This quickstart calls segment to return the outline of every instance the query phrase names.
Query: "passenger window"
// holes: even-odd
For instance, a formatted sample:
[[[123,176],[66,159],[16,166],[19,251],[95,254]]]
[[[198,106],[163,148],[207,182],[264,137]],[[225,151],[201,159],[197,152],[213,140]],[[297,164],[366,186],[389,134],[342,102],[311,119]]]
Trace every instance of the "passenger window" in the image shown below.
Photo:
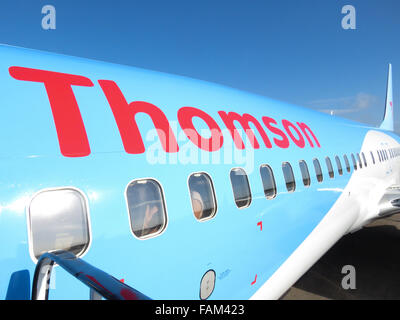
[[[351,170],[349,161],[347,155],[345,155],[343,156],[345,163],[347,172],[350,172]]]
[[[380,162],[382,162],[382,160],[381,155],[379,150],[377,151],[378,157]]]
[[[299,163],[300,168],[302,176],[304,186],[310,186],[311,182],[311,181],[307,164],[304,160],[300,160]]]
[[[375,164],[375,161],[374,156],[372,151],[370,151],[370,153],[373,164]]]
[[[331,161],[329,157],[326,157],[325,159],[329,175],[330,178],[334,178],[334,173]]]
[[[282,164],[282,168],[285,181],[288,192],[294,192],[296,187],[295,180],[293,172],[291,165],[287,162],[285,162]]]
[[[86,198],[80,191],[74,188],[67,187],[63,188],[46,189],[34,195],[28,207],[28,217],[30,246],[32,258],[39,259],[43,253],[56,250],[62,250],[69,251],[80,257],[86,251],[89,246],[90,238],[89,211]]]
[[[216,213],[217,209],[216,199],[212,181],[209,175],[205,173],[201,172],[202,173],[193,173],[189,178],[188,183],[192,205],[193,212],[196,219],[201,221],[210,219],[214,217]]]
[[[361,159],[359,153],[357,153],[356,156],[357,156],[358,164],[359,168],[361,169],[362,168],[362,164]]]
[[[252,197],[251,196],[251,192],[247,175],[243,169],[239,168],[233,168],[230,173],[230,177],[234,195],[235,201],[238,208],[242,208],[247,207],[251,204]]]
[[[316,158],[314,158],[313,161],[313,163],[317,179],[318,182],[322,182],[323,180],[323,176],[319,160]]]
[[[126,189],[126,195],[130,220],[130,226],[133,233],[137,238],[144,239],[160,234],[165,228],[167,220],[166,208],[162,189],[159,183],[153,179],[139,179],[131,182]]]
[[[271,199],[275,197],[276,195],[276,185],[272,169],[269,165],[262,165],[260,168],[260,173],[263,185],[264,191],[264,193],[267,199]]]
[[[357,170],[357,165],[356,160],[354,154],[351,154],[351,156],[353,164],[354,170]]]
[[[363,159],[364,165],[366,167],[367,167],[367,163],[366,158],[363,152],[362,151],[361,155]]]
[[[340,160],[338,156],[335,156],[335,160],[337,165],[339,175],[343,175],[343,171],[342,166]]]

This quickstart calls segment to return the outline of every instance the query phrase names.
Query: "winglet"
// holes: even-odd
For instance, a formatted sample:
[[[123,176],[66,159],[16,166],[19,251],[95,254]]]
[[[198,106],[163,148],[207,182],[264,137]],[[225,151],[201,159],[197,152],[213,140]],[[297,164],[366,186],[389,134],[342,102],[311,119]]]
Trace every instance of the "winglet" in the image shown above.
[[[392,82],[392,67],[390,63],[389,65],[388,77],[387,84],[386,102],[385,107],[385,113],[383,121],[380,126],[381,129],[393,131],[394,129],[393,105],[393,101]]]

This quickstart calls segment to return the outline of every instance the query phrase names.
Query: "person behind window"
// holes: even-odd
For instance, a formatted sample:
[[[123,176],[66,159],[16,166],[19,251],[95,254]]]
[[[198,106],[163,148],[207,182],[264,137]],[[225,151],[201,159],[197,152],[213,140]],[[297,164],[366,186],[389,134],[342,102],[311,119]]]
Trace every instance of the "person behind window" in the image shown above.
[[[204,203],[202,198],[199,192],[195,191],[192,191],[191,194],[192,204],[195,217],[199,220],[203,218],[204,208]]]
[[[143,237],[158,232],[161,228],[163,224],[162,219],[162,203],[159,192],[156,185],[148,181],[147,182],[134,184],[134,187],[129,190],[128,197],[130,197],[131,201],[130,211],[132,212],[131,219],[134,234],[138,237]]]

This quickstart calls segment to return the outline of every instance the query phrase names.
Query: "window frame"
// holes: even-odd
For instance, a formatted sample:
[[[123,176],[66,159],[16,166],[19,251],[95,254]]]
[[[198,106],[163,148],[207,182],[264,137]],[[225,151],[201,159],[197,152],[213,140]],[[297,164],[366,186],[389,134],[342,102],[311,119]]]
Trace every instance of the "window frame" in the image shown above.
[[[348,158],[346,154],[345,155],[344,153],[343,158],[345,162],[346,168],[346,170],[349,174],[351,171],[351,166]]]
[[[363,168],[362,163],[362,161],[359,153],[356,153],[356,160],[357,158],[359,168],[362,169]]]
[[[322,168],[320,162],[318,158],[313,158],[313,164],[315,173],[315,177],[316,177],[318,183],[322,183],[324,180]],[[315,166],[316,162],[318,165],[318,169],[319,167],[320,174],[317,173],[316,164]]]
[[[335,158],[336,165],[338,170],[338,174],[341,175],[343,175],[343,169],[340,159],[338,155],[336,155]]]
[[[195,221],[200,222],[204,222],[212,219],[217,215],[218,211],[218,204],[216,190],[211,175],[207,172],[203,171],[199,171],[197,172],[193,172],[188,175],[187,180],[188,194],[189,196],[190,206],[192,210],[192,214]],[[192,199],[190,185],[189,183],[190,177],[195,174],[203,174],[207,176],[210,182],[213,198],[215,208],[215,212],[211,215],[205,218],[201,219],[197,219],[197,217],[195,216]]]
[[[304,160],[299,160],[299,166],[302,177],[303,185],[308,188],[309,187],[311,186],[311,178],[308,167],[307,162]],[[308,184],[305,183],[303,172],[301,165],[302,164],[304,164],[304,168],[305,168],[307,174],[307,178]]]
[[[335,175],[334,176],[334,171],[333,166],[331,160],[329,156],[326,156],[325,159],[326,166],[328,170],[328,174],[331,179],[333,179]]]
[[[168,217],[168,211],[166,203],[167,203],[163,186],[159,180],[153,177],[145,177],[143,178],[137,178],[132,180],[126,185],[124,194],[126,206],[127,208],[128,218],[130,230],[135,239],[142,240],[146,240],[157,237],[164,233],[167,228],[169,220]],[[160,188],[162,197],[165,219],[164,225],[163,226],[160,230],[160,231],[153,233],[140,237],[136,236],[132,229],[131,217],[129,209],[129,203],[127,193],[129,187],[132,183],[137,181],[141,181],[142,180],[152,180],[156,182]]]
[[[354,170],[355,172],[358,168],[356,159],[353,153],[351,153],[351,157],[353,165]]]
[[[293,169],[290,163],[291,162],[286,161],[284,163],[283,161],[281,166],[282,170],[283,176],[284,177],[286,189],[289,192],[287,193],[291,193],[295,192],[296,188],[296,179],[294,174]],[[284,171],[283,169],[285,164],[288,164],[291,172],[291,174],[293,178],[293,186],[294,184],[293,190],[289,190],[288,187],[288,183],[285,176]]]
[[[364,166],[366,169],[367,166],[367,162],[364,152],[361,152],[361,157],[363,161]]]
[[[277,190],[276,181],[273,170],[271,166],[267,164],[264,164],[260,165],[260,175],[263,187],[264,197],[265,195],[266,199],[271,200],[275,198],[276,198],[277,194]],[[271,174],[272,179],[274,186],[274,194],[271,198],[271,196],[267,196],[265,193],[264,181],[263,177],[261,173],[261,169],[264,167],[268,167]]]
[[[253,197],[250,183],[247,172],[243,169],[245,168],[237,167],[233,167],[229,172],[229,177],[231,184],[234,200],[235,204],[238,209],[244,209],[249,208],[253,201]],[[249,192],[250,198],[248,204],[244,206],[239,207],[237,203],[237,198],[236,200],[235,192],[232,181],[231,176],[232,171],[236,169],[239,169],[243,171],[245,174]]]
[[[33,246],[33,237],[31,225],[31,210],[30,210],[32,202],[35,198],[37,196],[42,193],[50,191],[67,190],[72,190],[78,192],[82,196],[83,200],[86,210],[86,218],[88,237],[88,242],[84,249],[75,256],[80,258],[85,256],[90,249],[93,240],[91,224],[91,219],[90,208],[88,198],[84,192],[80,189],[76,187],[72,186],[60,186],[62,187],[47,188],[41,189],[32,195],[26,208],[26,219],[28,234],[28,247],[30,258],[36,264],[40,260],[36,258]]]

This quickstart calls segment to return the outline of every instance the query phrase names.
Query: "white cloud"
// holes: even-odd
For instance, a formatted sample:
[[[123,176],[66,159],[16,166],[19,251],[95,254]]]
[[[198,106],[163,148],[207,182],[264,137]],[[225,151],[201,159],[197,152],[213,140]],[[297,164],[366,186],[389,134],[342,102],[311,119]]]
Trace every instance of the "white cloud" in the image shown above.
[[[307,103],[308,106],[319,111],[331,114],[344,115],[342,114],[354,113],[362,111],[371,107],[375,107],[379,101],[377,97],[373,95],[361,92],[354,96],[337,98],[315,100]]]

